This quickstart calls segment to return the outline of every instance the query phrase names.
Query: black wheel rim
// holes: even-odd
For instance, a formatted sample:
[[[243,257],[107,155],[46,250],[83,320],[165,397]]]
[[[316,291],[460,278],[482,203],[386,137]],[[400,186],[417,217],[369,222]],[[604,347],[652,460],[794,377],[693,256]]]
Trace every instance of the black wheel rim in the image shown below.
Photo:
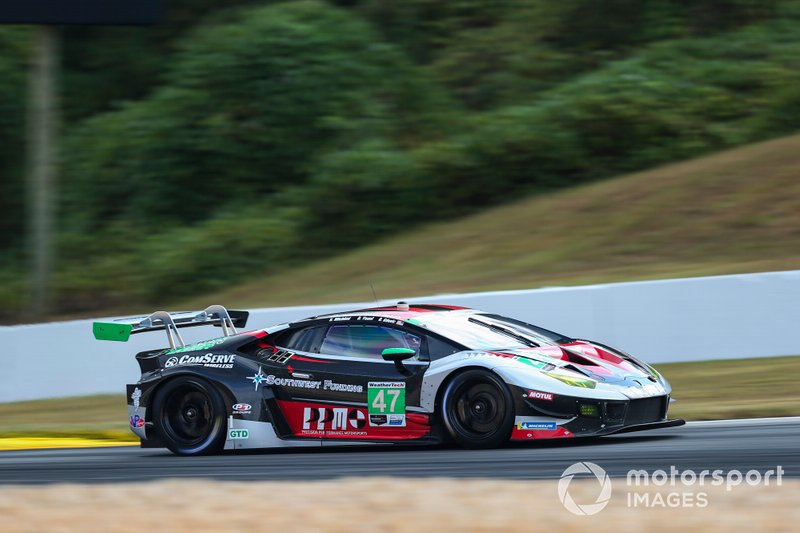
[[[214,426],[214,409],[209,396],[205,391],[194,385],[187,384],[180,387],[170,393],[165,402],[163,420],[165,429],[171,438],[183,447],[190,447],[202,443],[210,434]]]
[[[477,439],[490,436],[496,432],[501,425],[506,415],[506,406],[498,388],[493,384],[482,381],[469,381],[460,385],[454,393],[452,402],[449,407],[449,418],[453,424],[461,433]]]

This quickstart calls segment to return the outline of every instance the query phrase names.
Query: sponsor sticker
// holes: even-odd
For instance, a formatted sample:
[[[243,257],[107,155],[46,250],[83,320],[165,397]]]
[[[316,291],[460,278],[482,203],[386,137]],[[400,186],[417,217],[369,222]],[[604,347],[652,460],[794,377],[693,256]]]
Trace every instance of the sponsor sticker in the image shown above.
[[[140,401],[142,394],[142,392],[137,386],[131,395],[132,402],[136,413],[137,412],[138,412],[140,405]]]
[[[533,399],[545,400],[549,401],[553,401],[554,397],[552,393],[543,392],[531,390],[528,393],[527,397]]]
[[[406,397],[405,382],[369,382],[367,394],[368,402],[368,412],[370,416],[370,425],[378,426],[386,424],[393,426],[399,426],[404,427],[406,424],[405,416],[406,404]],[[384,423],[382,418],[376,418],[376,422],[373,423],[373,415],[386,415],[386,420]]]
[[[254,391],[258,390],[259,385],[273,385],[296,388],[309,389],[320,389],[322,382],[303,379],[289,378],[281,378],[271,374],[267,375],[263,374],[263,370],[260,366],[258,373],[252,376],[245,377],[254,383]]]
[[[232,414],[250,414],[252,409],[252,405],[245,403],[237,403],[232,406]]]
[[[130,417],[130,427],[133,428],[141,428],[145,426],[145,422],[144,418],[137,414],[136,414]]]
[[[524,421],[517,423],[517,429],[524,430],[544,430],[553,431],[557,429],[557,424],[554,422],[536,422]]]
[[[361,431],[366,424],[366,415],[362,409],[352,408],[304,407],[302,433],[310,435],[367,435],[367,431]]]
[[[363,393],[364,389],[363,385],[346,384],[338,383],[331,380],[318,381],[298,378],[283,378],[270,374],[266,376],[260,366],[258,374],[246,378],[255,383],[255,390],[258,391],[258,386],[262,384],[266,385],[306,389],[326,390],[340,392],[344,392]]]
[[[344,384],[336,383],[330,380],[324,380],[323,389],[326,390],[341,392],[346,392],[363,393],[363,385]]]
[[[252,376],[245,378],[253,381],[255,387],[255,391],[257,391],[259,386],[260,385],[261,385],[265,378],[265,374],[264,376],[261,366],[259,369],[258,373]]]
[[[381,426],[388,425],[388,415],[381,415],[369,414],[369,422],[370,426]]]
[[[249,429],[229,429],[229,440],[242,440],[249,439]]]
[[[180,357],[172,356],[165,363],[165,368],[170,368],[175,366],[190,365],[200,365],[205,367],[229,369],[233,368],[233,364],[236,356],[231,354],[219,354],[207,353],[199,356],[184,355]]]

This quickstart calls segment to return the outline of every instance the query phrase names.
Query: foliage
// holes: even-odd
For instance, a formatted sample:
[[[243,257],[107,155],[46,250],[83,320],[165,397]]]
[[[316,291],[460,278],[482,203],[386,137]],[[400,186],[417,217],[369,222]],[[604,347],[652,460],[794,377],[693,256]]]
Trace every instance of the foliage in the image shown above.
[[[0,30],[0,230],[0,257],[9,253],[8,248],[19,243],[18,237],[25,232],[24,219],[23,169],[24,137],[20,134],[25,130],[24,109],[25,73],[27,65],[28,31],[14,28]]]
[[[348,13],[317,2],[299,2],[252,10],[237,23],[202,29],[183,41],[164,85],[146,99],[88,120],[75,129],[68,142],[66,171],[72,193],[65,208],[82,229],[101,226],[122,217],[146,227],[203,220],[218,207],[265,196],[304,182],[323,154],[375,136],[387,136],[402,144],[413,144],[433,134],[438,129],[436,114],[446,107],[446,98],[390,45],[375,41],[369,27]]]
[[[64,31],[64,122],[57,287],[58,311],[166,302],[226,282],[289,267],[376,240],[420,222],[457,216],[525,194],[547,191],[796,131],[800,122],[800,29],[800,3],[796,0],[579,0],[558,3],[545,0],[285,0],[174,0],[165,23],[153,28],[69,28]],[[0,226],[2,303],[21,306],[23,212],[23,109],[28,32],[22,28],[0,31]]]

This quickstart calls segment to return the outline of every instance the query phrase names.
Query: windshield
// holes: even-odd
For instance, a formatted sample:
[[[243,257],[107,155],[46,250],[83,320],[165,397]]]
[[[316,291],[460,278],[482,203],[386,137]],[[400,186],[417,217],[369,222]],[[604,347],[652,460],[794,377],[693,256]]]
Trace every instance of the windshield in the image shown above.
[[[497,315],[469,312],[450,311],[446,313],[431,313],[415,320],[428,329],[474,350],[495,350],[529,348],[536,345],[553,345],[565,337],[529,324]],[[492,328],[498,324],[501,328]],[[509,331],[501,332],[502,328]],[[470,322],[470,318],[477,319]]]
[[[491,319],[501,325],[511,328],[516,332],[530,338],[536,342],[542,344],[563,344],[573,342],[574,339],[546,329],[518,320],[494,314],[482,314],[481,316]]]

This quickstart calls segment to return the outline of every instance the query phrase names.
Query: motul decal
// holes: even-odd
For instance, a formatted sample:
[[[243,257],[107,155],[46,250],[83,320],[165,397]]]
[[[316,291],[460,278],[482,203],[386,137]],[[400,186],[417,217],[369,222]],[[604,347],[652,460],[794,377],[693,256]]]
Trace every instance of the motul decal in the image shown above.
[[[554,397],[553,393],[539,392],[541,391],[529,390],[527,397],[531,399],[536,399],[540,400],[553,401]]]

